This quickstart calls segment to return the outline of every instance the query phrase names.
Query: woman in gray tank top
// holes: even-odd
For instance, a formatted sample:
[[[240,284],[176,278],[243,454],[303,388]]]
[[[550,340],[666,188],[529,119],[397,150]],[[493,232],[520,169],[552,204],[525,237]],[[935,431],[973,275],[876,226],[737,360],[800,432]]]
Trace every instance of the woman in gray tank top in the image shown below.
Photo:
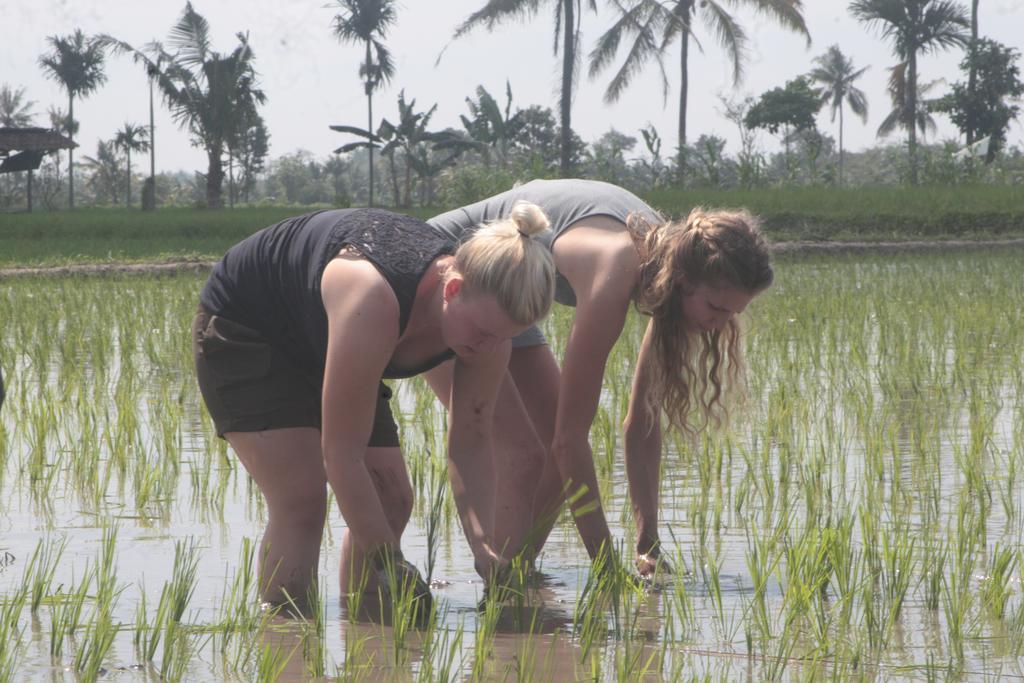
[[[513,489],[518,478],[530,482],[535,493],[529,515],[522,514],[513,501],[496,499],[496,529],[506,529],[510,548],[523,548],[530,557],[539,552],[568,493],[579,534],[596,566],[615,566],[612,538],[601,504],[588,434],[598,408],[606,359],[623,329],[630,304],[650,317],[637,359],[625,427],[624,453],[630,496],[636,519],[636,566],[642,577],[670,567],[661,559],[658,526],[658,503],[662,417],[673,427],[693,432],[723,411],[722,390],[742,373],[736,316],[773,281],[768,249],[756,219],[745,212],[706,212],[696,208],[685,220],[670,223],[632,193],[601,181],[568,180],[535,180],[504,193],[430,219],[427,223],[450,238],[464,239],[484,223],[499,216],[515,201],[526,200],[540,204],[551,221],[550,247],[557,267],[556,301],[577,308],[561,368],[537,329],[514,339],[509,379],[503,386],[496,409],[495,437],[509,452],[502,460]],[[426,374],[439,396],[448,392],[450,372],[442,365]],[[692,403],[704,417],[695,425],[690,420]]]

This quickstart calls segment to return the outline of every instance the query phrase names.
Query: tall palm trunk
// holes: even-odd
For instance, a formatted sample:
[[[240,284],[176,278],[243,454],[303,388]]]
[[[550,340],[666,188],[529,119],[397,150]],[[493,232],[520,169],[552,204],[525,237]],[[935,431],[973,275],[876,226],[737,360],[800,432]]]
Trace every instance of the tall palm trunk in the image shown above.
[[[29,169],[27,172],[27,212],[31,214],[33,207],[33,170]]]
[[[686,129],[688,98],[688,52],[690,20],[693,4],[692,0],[684,0],[677,5],[678,18],[683,24],[681,35],[679,108],[677,162],[680,187],[685,184],[687,170],[686,151]]]
[[[393,202],[394,206],[401,206],[401,193],[399,185],[398,172],[395,160],[395,153],[393,149],[391,153],[386,155],[388,157],[390,173],[392,184]]]
[[[131,208],[131,150],[130,146],[126,148],[126,161],[127,165],[126,186],[126,208]]]
[[[844,143],[843,145],[844,127],[843,110],[842,103],[840,103],[839,110],[839,185],[841,188],[844,184]]]
[[[233,152],[229,146],[228,155],[229,202],[229,208],[233,209],[235,202],[235,185],[233,171],[233,163],[234,159]]]
[[[563,177],[568,177],[571,173],[571,149],[572,139],[571,116],[572,90],[573,76],[575,65],[575,33],[576,29],[575,12],[575,0],[562,0],[563,6],[563,67],[560,109],[561,125],[560,172]]]
[[[223,175],[224,177],[223,167],[221,159],[222,153],[222,143],[212,144],[207,151],[208,157],[208,170],[206,182],[207,207],[212,209],[217,208],[222,208],[223,204],[222,195]]]
[[[912,185],[918,185],[917,153],[917,72],[916,45],[910,51],[908,62],[908,74],[906,92],[906,100],[905,123],[908,134],[908,150],[910,169],[910,181]]]
[[[69,201],[69,208],[74,209],[74,184],[73,145],[68,148]],[[74,142],[74,136],[73,95],[69,94],[68,134],[70,139]]]
[[[367,130],[372,136],[373,132],[372,95],[374,87],[372,70],[371,65],[371,43],[368,39],[366,42],[366,58],[367,72],[365,90],[368,102],[368,121]],[[369,197],[368,206],[374,207],[374,143],[371,137],[367,147],[369,155],[369,167],[368,171],[369,187]]]
[[[978,38],[978,14],[979,0],[972,0],[970,59],[968,90],[969,93],[976,93],[976,50]],[[969,145],[975,142],[975,125],[970,125],[967,129],[967,144]]]
[[[150,179],[153,195],[153,206],[155,209],[155,198],[156,194],[155,189],[155,131],[154,108],[153,87],[153,78],[150,78],[149,85],[149,104],[150,130],[149,135],[150,175]],[[145,204],[145,198],[142,203]]]

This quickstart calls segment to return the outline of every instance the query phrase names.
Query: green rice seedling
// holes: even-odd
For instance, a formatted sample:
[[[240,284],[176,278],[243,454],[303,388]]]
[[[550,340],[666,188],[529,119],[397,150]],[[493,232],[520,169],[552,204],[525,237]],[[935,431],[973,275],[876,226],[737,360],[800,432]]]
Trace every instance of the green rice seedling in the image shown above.
[[[315,678],[322,678],[326,671],[326,629],[325,625],[326,591],[322,591],[318,581],[311,583],[310,587],[301,607],[289,596],[288,601],[293,613],[300,619],[302,626],[301,646],[305,673],[309,676]]]
[[[433,464],[435,459],[430,459],[429,474],[429,506],[426,527],[427,561],[426,582],[430,585],[436,563],[443,514],[447,481],[447,470],[444,464]]]
[[[453,630],[441,625],[448,621],[449,607],[446,602],[438,612],[435,627],[424,630],[422,662],[416,674],[416,680],[425,683],[453,683],[459,679],[462,660],[461,652],[464,640],[464,624],[461,618]]]
[[[214,632],[220,636],[219,652],[224,655],[235,634],[254,631],[263,618],[259,605],[256,573],[254,560],[255,556],[255,545],[250,537],[242,537],[237,568],[230,584],[230,589],[226,585],[222,595],[218,622],[219,628]]]
[[[76,651],[74,662],[74,667],[85,680],[96,680],[103,668],[102,664],[113,644],[118,632],[119,626],[114,623],[109,613],[98,608],[93,611],[93,618],[86,627],[83,639]]]
[[[345,647],[345,656],[340,664],[335,668],[335,678],[346,683],[357,683],[368,678],[373,669],[374,659],[372,655],[367,655],[367,646],[368,638],[355,638],[350,636],[350,631],[346,629],[344,641]]]
[[[41,603],[50,593],[54,576],[66,546],[66,538],[59,539],[47,538],[39,541],[36,546],[23,574],[23,585],[28,586],[29,604],[32,613],[36,613]]]
[[[915,539],[910,537],[910,530],[905,526],[899,525],[890,532],[882,535],[882,547],[883,569],[881,581],[887,606],[886,633],[891,630],[901,615],[913,572]]]
[[[266,644],[260,651],[253,678],[260,683],[276,683],[287,666],[289,661],[300,645],[295,645],[290,652],[280,648],[274,647],[270,644]]]
[[[163,655],[159,669],[161,680],[175,682],[185,680],[197,652],[203,648],[203,643],[210,639],[210,634],[205,634],[200,638],[188,626],[175,622],[169,622],[165,629]]]
[[[54,660],[62,656],[64,639],[74,634],[80,625],[83,608],[95,573],[87,566],[85,573],[75,589],[71,593],[55,598],[51,606],[50,655]]]
[[[752,623],[762,647],[773,639],[772,620],[767,600],[767,584],[771,576],[775,572],[782,555],[775,552],[776,536],[767,538],[752,536],[748,529],[748,551],[746,556],[747,566],[753,586],[753,593],[746,616]]]
[[[23,582],[16,590],[0,598],[0,683],[6,683],[16,680],[14,675],[18,672],[22,653],[22,631],[20,627],[20,618],[29,597],[27,585]]]
[[[504,590],[490,590],[485,592],[484,598],[482,602],[482,609],[478,606],[478,615],[473,644],[473,661],[470,673],[470,680],[485,680],[488,662],[492,653],[502,608],[502,601],[505,596]]]
[[[981,604],[991,616],[1000,621],[1005,617],[1008,603],[1012,594],[1011,583],[1017,558],[1014,548],[998,545],[992,550],[989,568],[981,584],[980,595]]]
[[[946,543],[928,544],[922,561],[921,579],[920,580],[923,587],[923,598],[925,610],[935,611],[939,610],[948,555]]]

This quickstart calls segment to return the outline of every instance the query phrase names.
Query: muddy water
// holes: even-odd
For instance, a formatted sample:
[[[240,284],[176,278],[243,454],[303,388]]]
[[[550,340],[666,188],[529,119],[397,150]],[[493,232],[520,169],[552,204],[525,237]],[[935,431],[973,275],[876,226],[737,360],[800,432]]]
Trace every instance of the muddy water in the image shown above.
[[[624,611],[605,610],[596,637],[587,635],[579,609],[589,566],[570,520],[564,517],[548,541],[527,613],[505,610],[492,624],[478,609],[483,593],[453,513],[446,514],[434,574],[440,625],[431,638],[411,633],[396,652],[394,631],[371,621],[350,621],[338,600],[338,550],[344,524],[335,510],[329,518],[319,570],[325,596],[324,660],[329,677],[409,680],[471,677],[530,680],[636,679],[645,667],[648,681],[708,675],[717,679],[832,676],[888,679],[956,673],[993,678],[1021,676],[1021,562],[1010,572],[1006,616],[996,619],[981,603],[993,549],[1021,547],[1024,486],[1020,473],[1022,440],[1021,358],[1002,348],[1024,340],[1020,321],[987,322],[1020,302],[1019,253],[912,257],[820,257],[782,262],[775,291],[754,303],[748,323],[750,398],[729,432],[707,440],[674,439],[665,456],[661,529],[678,569],[676,584],[631,600]],[[302,625],[276,618],[253,639],[257,647],[247,656],[225,656],[204,631],[219,623],[245,538],[257,542],[264,522],[260,499],[234,457],[210,434],[189,369],[187,329],[201,275],[181,274],[167,277],[37,278],[0,281],[0,358],[9,387],[2,413],[3,461],[0,483],[0,595],[14,594],[40,538],[66,543],[38,613],[22,613],[14,679],[76,680],[73,654],[89,640],[86,627],[65,642],[62,656],[50,657],[53,606],[97,562],[104,526],[115,525],[117,594],[110,616],[121,628],[102,665],[117,680],[156,680],[162,654],[146,665],[132,643],[137,607],[144,594],[151,619],[163,585],[172,578],[176,541],[195,540],[198,577],[182,621],[195,627],[185,680],[253,680],[258,650],[266,645],[294,655],[281,665],[281,680],[306,680]],[[809,497],[824,493],[831,501],[829,511],[857,520],[851,544],[862,553],[867,543],[857,510],[875,505],[884,529],[910,525],[916,555],[958,534],[958,511],[970,507],[981,521],[968,580],[972,597],[962,658],[957,657],[947,611],[926,606],[922,564],[914,564],[904,607],[880,647],[842,647],[838,641],[862,637],[867,627],[837,631],[831,652],[816,649],[806,625],[785,649],[751,639],[751,539],[767,537],[789,515],[790,539],[811,524]],[[398,393],[410,469],[426,471],[440,452],[442,416],[416,383],[406,383]],[[627,545],[632,533],[619,439],[595,433],[596,458],[612,462],[605,474],[605,504],[614,535]],[[617,424],[641,327],[635,320],[610,363],[603,408]],[[786,629],[787,561],[784,557],[763,587],[777,636]],[[420,504],[403,539],[403,551],[420,568],[427,566],[427,514]],[[167,472],[153,495],[144,494],[146,472]],[[813,494],[801,482],[819,461],[820,484]],[[565,315],[549,323],[550,338],[565,338]],[[683,618],[673,596],[682,592],[691,613]],[[984,441],[974,460],[968,457],[974,435]],[[98,476],[83,475],[87,460],[97,463]],[[913,341],[902,352],[891,331]],[[974,318],[977,326],[965,336],[961,320]],[[89,623],[94,607],[87,600],[82,622]],[[935,520],[924,513],[934,499]],[[942,288],[956,281],[955,296]],[[849,659],[859,651],[859,670]]]

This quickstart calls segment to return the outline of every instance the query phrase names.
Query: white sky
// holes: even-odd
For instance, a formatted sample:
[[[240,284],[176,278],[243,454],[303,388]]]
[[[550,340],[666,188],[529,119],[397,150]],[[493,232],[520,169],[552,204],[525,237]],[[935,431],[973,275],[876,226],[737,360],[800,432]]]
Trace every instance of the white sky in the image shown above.
[[[366,125],[366,101],[357,73],[362,50],[338,42],[330,31],[330,19],[338,12],[322,0],[196,0],[194,7],[210,22],[214,49],[226,53],[236,45],[235,32],[248,31],[267,104],[261,110],[271,134],[271,158],[301,148],[321,156],[353,138],[328,130],[330,124]],[[556,109],[561,60],[552,55],[553,3],[545,2],[540,14],[527,22],[505,24],[491,34],[482,28],[450,45],[439,65],[434,62],[458,23],[484,4],[484,0],[399,0],[398,21],[386,39],[397,66],[394,82],[374,96],[374,117],[396,118],[396,96],[403,87],[421,111],[438,104],[431,128],[459,127],[458,115],[468,112],[464,99],[481,83],[503,104],[506,77],[511,81],[514,108],[538,104]],[[138,47],[153,39],[164,40],[184,8],[184,2],[109,0],[5,0],[0,15],[0,83],[27,88],[26,96],[35,103],[36,125],[49,125],[45,110],[53,104],[66,108],[67,98],[55,82],[45,78],[36,60],[49,49],[45,37],[81,29],[88,34],[107,32]],[[887,67],[897,61],[877,33],[853,20],[847,13],[848,0],[803,0],[813,45],[748,12],[736,13],[754,43],[740,92],[757,95],[811,69],[813,58],[836,42],[858,67],[871,65],[858,84],[868,96],[870,110],[867,125],[847,115],[846,147],[855,150],[876,144],[874,132],[890,108],[886,89]],[[609,106],[601,98],[612,71],[590,81],[584,64],[573,107],[573,128],[589,143],[611,127],[639,138],[638,130],[650,121],[663,137],[663,154],[670,155],[676,143],[678,83],[678,47],[668,57],[670,90],[664,103],[655,65],[637,79],[620,102]],[[143,70],[126,57],[108,58],[106,85],[74,107],[81,126],[78,141],[82,152],[93,155],[97,139],[109,139],[125,122],[148,123],[147,83]],[[727,153],[735,153],[738,142],[733,126],[722,118],[716,94],[733,90],[728,59],[702,25],[696,27],[703,54],[691,44],[688,137],[691,142],[704,132],[728,138]],[[159,107],[156,126],[158,170],[205,169],[205,157]],[[1021,49],[1024,32],[1024,0],[981,0],[980,34]],[[923,57],[919,63],[922,83],[941,78],[959,80],[960,50]],[[606,0],[599,0],[599,14],[584,13],[583,48],[587,53],[615,16]],[[939,114],[937,140],[957,135],[949,120]],[[835,127],[825,109],[819,116],[819,127],[835,136]],[[1010,143],[1021,145],[1024,129],[1019,121],[1010,129]],[[776,149],[776,139],[761,135],[762,147]]]

